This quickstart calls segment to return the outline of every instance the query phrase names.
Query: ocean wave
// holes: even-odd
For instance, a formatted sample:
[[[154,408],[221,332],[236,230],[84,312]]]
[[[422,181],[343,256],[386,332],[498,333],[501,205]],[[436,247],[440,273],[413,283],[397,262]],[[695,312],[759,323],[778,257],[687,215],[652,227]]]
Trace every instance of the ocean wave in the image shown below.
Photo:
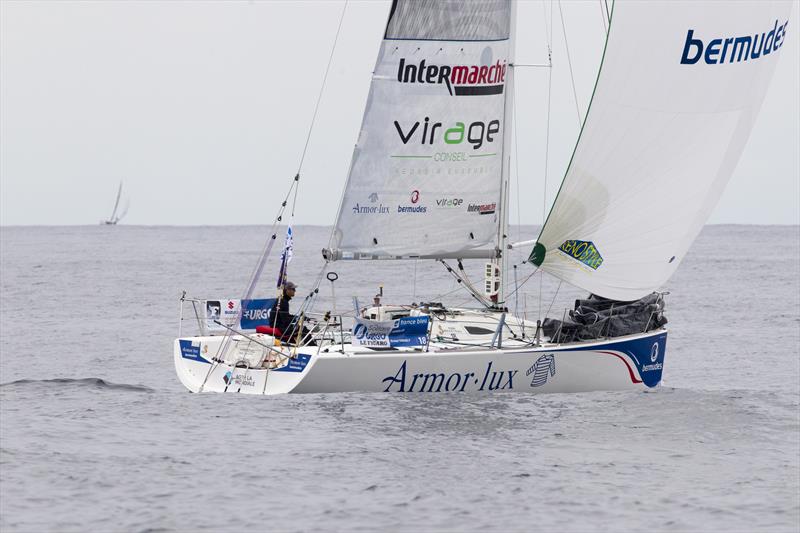
[[[50,386],[81,387],[142,392],[154,392],[154,390],[145,386],[120,383],[112,383],[100,378],[90,377],[88,378],[62,378],[42,379],[38,380],[34,379],[23,379],[0,384],[0,387],[39,386],[43,385]]]

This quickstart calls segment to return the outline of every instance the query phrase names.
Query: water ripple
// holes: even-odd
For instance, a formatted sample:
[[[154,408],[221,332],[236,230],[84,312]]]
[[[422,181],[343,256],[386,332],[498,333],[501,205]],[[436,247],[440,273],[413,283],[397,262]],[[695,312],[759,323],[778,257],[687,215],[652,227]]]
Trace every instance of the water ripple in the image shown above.
[[[13,387],[37,386],[85,387],[90,388],[133,391],[150,393],[155,391],[151,388],[140,385],[107,382],[101,378],[89,377],[91,378],[63,378],[43,379],[39,380],[33,379],[23,379],[0,384],[0,388]]]

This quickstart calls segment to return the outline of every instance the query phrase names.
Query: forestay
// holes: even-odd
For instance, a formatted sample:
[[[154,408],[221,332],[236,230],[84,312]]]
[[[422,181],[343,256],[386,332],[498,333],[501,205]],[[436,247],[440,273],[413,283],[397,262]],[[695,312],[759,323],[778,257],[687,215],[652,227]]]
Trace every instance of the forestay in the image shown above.
[[[760,107],[785,38],[790,2],[668,2],[615,2],[608,40],[591,105],[568,171],[530,259],[542,269],[570,283],[606,298],[635,301],[659,287],[672,275],[715,206],[738,161]]]
[[[509,90],[511,51],[511,7],[510,0],[394,0],[374,72],[364,117],[328,254],[330,259],[351,259],[409,257],[491,257],[496,255],[501,193],[501,177],[504,146],[506,96]]]

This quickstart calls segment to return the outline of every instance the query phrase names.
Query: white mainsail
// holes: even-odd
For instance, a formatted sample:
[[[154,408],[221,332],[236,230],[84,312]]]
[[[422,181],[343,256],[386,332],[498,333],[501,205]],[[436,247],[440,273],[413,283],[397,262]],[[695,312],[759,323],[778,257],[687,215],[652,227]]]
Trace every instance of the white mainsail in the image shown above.
[[[530,258],[545,271],[593,293],[617,300],[635,300],[657,289],[672,275],[714,208],[739,159],[761,105],[784,40],[792,2],[700,2],[615,2],[606,48],[589,111],[563,183]]]
[[[331,259],[422,257],[441,258],[496,257],[498,249],[507,101],[513,48],[511,36],[511,0],[394,0],[376,65],[359,138],[353,156],[350,172],[327,255]]]

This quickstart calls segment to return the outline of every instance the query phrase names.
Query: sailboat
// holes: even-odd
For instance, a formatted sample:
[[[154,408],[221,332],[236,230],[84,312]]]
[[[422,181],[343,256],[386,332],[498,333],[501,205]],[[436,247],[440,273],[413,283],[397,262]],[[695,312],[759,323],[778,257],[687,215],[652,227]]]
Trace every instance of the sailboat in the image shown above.
[[[381,45],[359,135],[329,245],[324,251],[325,268],[338,261],[409,260],[440,261],[483,305],[483,309],[449,308],[439,304],[383,305],[380,296],[348,318],[333,309],[315,317],[305,306],[294,318],[304,324],[288,342],[269,320],[275,299],[253,299],[254,288],[277,238],[273,232],[242,298],[229,300],[181,299],[181,321],[195,321],[200,332],[175,339],[173,358],[179,380],[189,391],[264,394],[364,391],[414,393],[525,392],[529,393],[651,389],[660,385],[665,361],[667,333],[662,286],[677,269],[717,202],[738,161],[763,100],[785,38],[790,2],[615,2],[610,15],[604,53],[589,107],[559,191],[536,241],[512,243],[508,237],[510,154],[514,93],[516,6],[512,0],[393,0]],[[509,293],[504,274],[510,249],[525,249],[529,267],[589,292],[566,314],[531,321],[509,314],[504,303]],[[461,260],[486,260],[484,291],[466,282]],[[291,245],[291,233],[286,237],[277,287],[279,299]],[[190,304],[195,313],[184,316],[183,309]]]
[[[122,195],[123,182],[121,181],[119,185],[114,205],[111,216],[107,219],[101,222],[101,225],[115,225],[126,215],[128,210],[129,204],[127,200],[126,201],[123,208],[118,212]]]

